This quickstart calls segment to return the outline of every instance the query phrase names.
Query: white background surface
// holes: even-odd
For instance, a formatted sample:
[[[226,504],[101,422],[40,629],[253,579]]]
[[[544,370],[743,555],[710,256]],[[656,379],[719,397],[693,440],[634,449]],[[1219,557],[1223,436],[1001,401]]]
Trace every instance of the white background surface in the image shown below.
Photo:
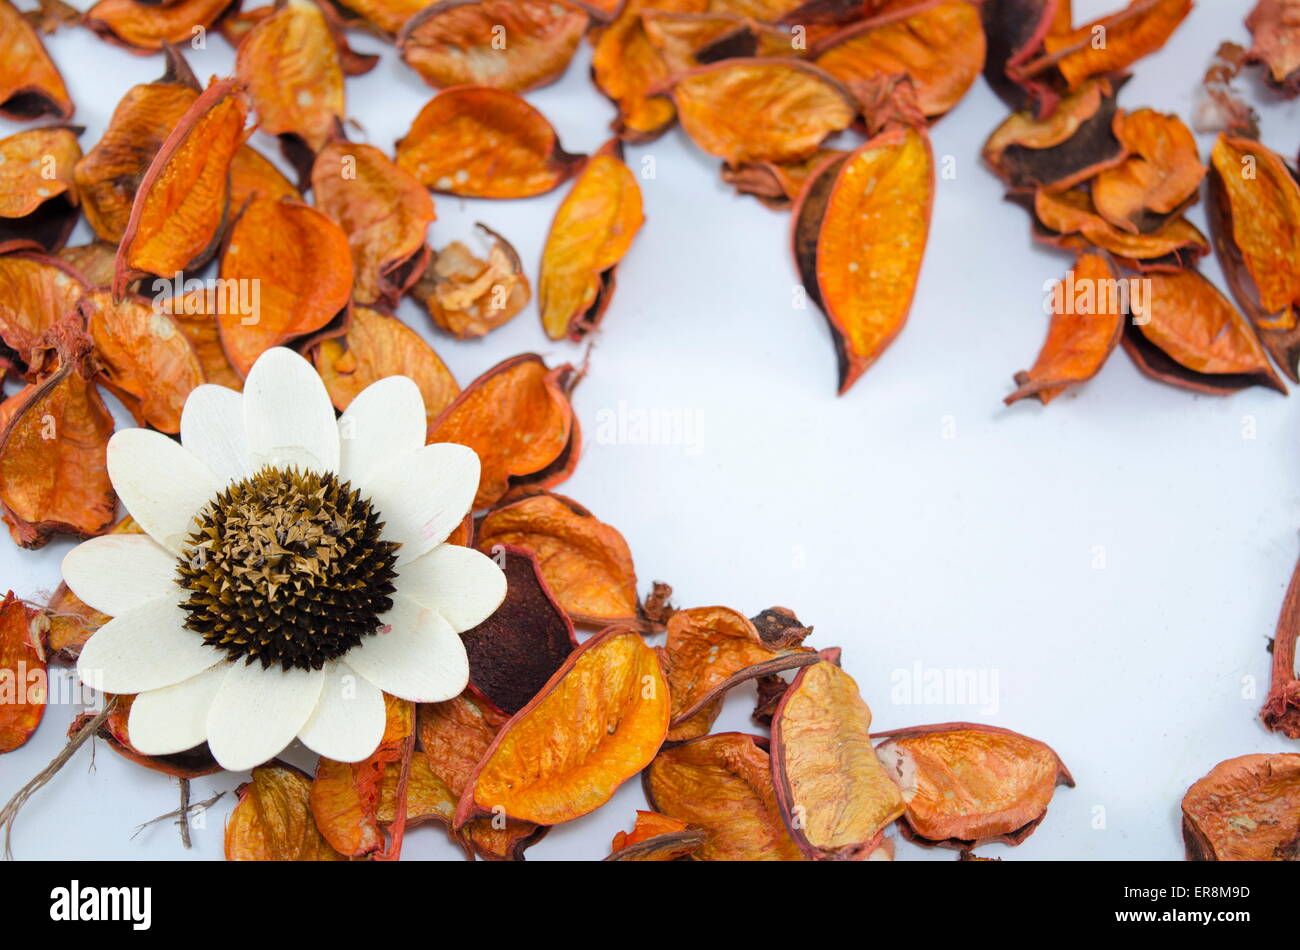
[[[1003,408],[1013,372],[1030,366],[1045,334],[1042,284],[1065,273],[1069,258],[1031,245],[1026,213],[1002,200],[1000,183],[978,162],[980,144],[1006,112],[980,79],[960,106],[932,130],[935,155],[955,157],[957,179],[939,181],[930,242],[910,322],[897,342],[846,397],[836,398],[833,350],[819,313],[791,307],[796,279],[787,246],[788,217],[732,192],[679,130],[626,153],[633,170],[653,156],[657,176],[642,183],[647,222],[618,274],[618,288],[575,401],[586,435],[581,465],[561,489],[622,530],[632,547],[643,589],[655,578],[672,583],[679,606],[727,604],[750,614],[776,603],[796,609],[820,647],[840,644],[881,729],[955,720],[988,721],[1050,742],[1072,770],[1079,787],[1058,790],[1043,826],[1019,849],[990,846],[981,853],[1016,858],[1180,859],[1179,802],[1186,787],[1222,759],[1250,752],[1298,749],[1257,723],[1270,663],[1266,648],[1300,543],[1300,401],[1258,388],[1226,399],[1193,395],[1144,380],[1119,350],[1096,379],[1044,409],[1033,402]],[[131,765],[101,746],[93,760],[87,747],[24,809],[13,840],[19,858],[219,858],[231,794],[214,806],[188,855],[166,822],[132,835],[137,825],[177,807],[176,782]],[[1199,77],[1220,40],[1245,41],[1246,0],[1203,0],[1164,50],[1140,63],[1120,105],[1173,111],[1190,120]],[[68,81],[89,150],[126,89],[161,73],[161,57],[136,57],[75,28],[45,40]],[[432,92],[373,37],[351,34],[358,49],[384,53],[373,73],[348,81],[348,112],[365,127],[353,137],[390,150]],[[506,356],[531,349],[553,362],[581,361],[585,347],[547,341],[532,307],[482,342],[458,343],[434,330],[422,311],[408,302],[401,314],[427,336],[463,385]],[[518,248],[532,277],[560,191],[529,201],[487,202],[438,197],[432,244],[470,237],[475,219],[503,232]],[[588,81],[589,48],[584,45],[562,82],[528,96],[552,121],[569,151],[593,152],[606,137],[613,109]],[[555,830],[527,855],[532,859],[599,858],[644,801],[635,780],[598,812]],[[895,677],[914,668],[978,671],[997,680],[996,706],[897,702]],[[599,413],[683,409],[701,424],[694,445],[623,445],[596,438]],[[0,797],[5,798],[56,754],[75,708],[54,706],[24,749],[0,758]],[[0,538],[0,584],[32,598],[53,589],[67,541],[30,553]],[[1265,142],[1294,156],[1297,106],[1274,101],[1249,79],[1262,103]],[[407,836],[406,857],[458,858],[440,827],[418,827]],[[189,59],[201,80],[233,70],[233,51],[217,36]],[[736,690],[717,728],[748,730],[753,687]],[[196,801],[244,780],[226,773],[194,782]],[[1121,5],[1117,0],[1075,0],[1079,22]],[[899,843],[898,858],[952,860],[953,853]],[[1223,286],[1216,263],[1204,271]]]

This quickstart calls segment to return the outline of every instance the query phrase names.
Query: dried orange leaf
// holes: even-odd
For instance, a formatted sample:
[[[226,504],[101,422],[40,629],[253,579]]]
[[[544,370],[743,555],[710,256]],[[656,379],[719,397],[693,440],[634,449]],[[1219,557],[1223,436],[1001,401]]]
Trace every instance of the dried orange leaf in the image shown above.
[[[88,222],[102,240],[119,243],[125,234],[138,188],[160,148],[200,94],[200,89],[184,60],[169,45],[167,73],[157,81],[133,86],[118,104],[102,137],[76,166],[75,179]]]
[[[768,861],[804,861],[803,853],[792,839],[782,819],[773,786],[770,762],[764,738],[737,733],[723,733],[699,738],[662,750],[642,776],[646,796],[653,810],[705,830],[707,839],[693,855],[696,860],[715,861],[761,860]]]
[[[88,286],[107,286],[111,285],[115,268],[117,245],[104,241],[96,240],[84,245],[62,247],[57,253],[57,258],[67,264],[82,277]]]
[[[630,833],[619,831],[611,843],[611,853],[605,861],[670,861],[683,859],[699,849],[708,837],[703,830],[691,828],[683,821],[653,812],[638,810],[634,830]]]
[[[683,127],[697,146],[733,165],[766,161],[783,162],[797,160],[811,155],[829,134],[848,128],[858,110],[852,94],[830,74],[806,62],[765,58],[727,60],[690,71],[674,83],[672,93]]]
[[[230,860],[329,861],[345,859],[329,845],[317,828],[309,805],[312,778],[299,770],[278,760],[252,770],[251,780],[237,789],[238,803],[227,821],[225,832],[225,857]]]
[[[541,575],[554,597],[574,622],[602,627],[618,620],[636,620],[639,610],[635,569],[626,541],[616,529],[596,519],[590,512],[567,497],[540,491],[502,504],[488,513],[477,528],[476,545],[487,554],[498,545],[514,545],[532,553],[537,559]]]
[[[1098,214],[1087,190],[1080,188],[1057,192],[1040,189],[1034,194],[1033,209],[1039,230],[1035,232],[1036,239],[1059,246],[1074,248],[1078,246],[1075,234],[1092,245],[1127,260],[1158,262],[1163,259],[1171,259],[1173,268],[1189,266],[1210,250],[1206,238],[1196,227],[1180,215],[1171,216],[1149,233],[1131,233],[1117,227]]]
[[[158,52],[168,43],[179,44],[190,41],[212,26],[230,9],[237,5],[237,0],[175,0],[169,3],[143,3],[138,0],[99,0],[85,15],[83,24],[105,39],[137,52]]]
[[[817,662],[817,654],[798,645],[810,630],[797,624],[775,627],[765,624],[762,630],[739,612],[725,607],[703,607],[677,611],[668,620],[666,641],[660,652],[672,697],[672,742],[694,738],[708,731],[717,715],[719,701],[730,688],[752,679]]]
[[[397,35],[408,20],[428,5],[424,0],[337,0],[338,6],[363,18],[383,33],[393,36]]]
[[[826,316],[837,350],[840,392],[844,393],[893,341],[907,319],[927,241],[934,186],[933,160],[928,137],[917,129],[894,127],[878,135],[841,160],[831,160],[807,181],[794,213],[792,229],[794,256],[804,287]]]
[[[9,398],[0,410],[5,422],[0,434],[0,509],[16,543],[27,548],[41,548],[56,532],[84,537],[103,533],[113,521],[116,498],[106,470],[106,446],[115,425],[93,382],[96,368],[91,340],[78,328],[79,318],[73,317],[51,329],[58,364],[46,375]]]
[[[82,154],[75,129],[61,126],[51,126],[24,131],[0,140],[0,245],[12,240],[31,240],[48,251],[55,251],[64,244],[79,215],[79,200],[73,177],[74,169]]]
[[[531,298],[531,289],[518,254],[505,238],[480,223],[476,226],[493,241],[486,260],[479,259],[462,243],[454,242],[435,254],[414,289],[415,295],[423,300],[434,323],[460,339],[479,337],[506,323],[520,312]]]
[[[42,719],[46,702],[47,665],[41,642],[50,624],[40,610],[29,608],[9,590],[0,606],[0,754],[12,751],[26,743]]]
[[[230,189],[230,165],[248,134],[244,127],[248,113],[247,99],[234,79],[214,82],[187,110],[154,157],[136,193],[131,214],[119,248],[113,293],[121,297],[129,280],[148,274],[170,279],[178,272],[204,265],[217,250],[227,218]]]
[[[1182,800],[1183,832],[1188,861],[1263,861],[1296,860],[1300,855],[1300,753],[1247,754],[1222,762],[1191,786]]]
[[[256,198],[245,208],[231,230],[220,264],[220,276],[228,293],[237,295],[244,306],[225,306],[218,312],[221,340],[230,363],[239,374],[245,376],[258,356],[269,348],[311,336],[332,323],[348,305],[352,287],[352,260],[347,235],[325,214],[305,204],[287,199]]]
[[[508,586],[505,600],[493,614],[477,626],[462,633],[470,668],[470,687],[476,695],[506,715],[513,715],[533,700],[577,648],[572,625],[548,589],[532,553],[520,548],[498,543],[490,552],[505,574]]]
[[[945,0],[941,3],[920,6],[915,12],[907,5],[887,8],[882,14],[866,19],[819,41],[810,54],[815,63],[856,92],[857,83],[904,73],[912,82],[921,112],[929,118],[949,112],[961,99],[984,67],[985,37],[977,6],[962,0]]]
[[[583,164],[583,157],[562,150],[555,131],[545,117],[515,93],[486,87],[457,87],[440,92],[420,111],[406,136],[396,146],[396,163],[433,191],[480,198],[522,198],[549,192],[576,172]]]
[[[1129,338],[1139,335],[1167,359],[1161,360],[1144,347],[1137,361],[1140,368],[1157,379],[1197,391],[1219,394],[1238,390],[1250,385],[1264,385],[1286,394],[1286,388],[1273,370],[1253,327],[1207,279],[1192,269],[1170,273],[1153,273],[1144,280],[1149,296],[1142,319],[1134,319],[1135,331],[1129,331]]]
[[[495,503],[512,487],[524,485],[548,488],[566,479],[577,459],[580,443],[580,431],[568,397],[577,380],[575,369],[567,364],[549,370],[538,355],[523,354],[500,363],[471,383],[431,427],[429,442],[455,442],[473,448],[481,459],[481,481],[473,506],[477,510]]]
[[[353,292],[354,301],[361,304],[384,303],[392,307],[423,272],[427,252],[425,237],[430,223],[436,219],[433,201],[424,187],[377,148],[336,138],[320,150],[312,168],[311,181],[316,206],[338,224],[349,238],[355,274]]]
[[[548,84],[562,76],[588,24],[588,13],[561,0],[442,0],[431,5],[407,21],[398,38],[398,50],[404,61],[434,87],[465,85],[489,86],[520,92]]]
[[[243,208],[251,198],[261,197],[277,200],[283,198],[301,201],[302,197],[297,189],[267,158],[250,146],[244,144],[235,154],[230,166],[230,208],[237,210]]]
[[[206,381],[236,390],[242,390],[243,380],[231,364],[222,345],[218,314],[229,311],[252,314],[251,288],[249,296],[241,297],[237,288],[232,292],[228,284],[226,289],[202,287],[164,301],[163,308],[175,325],[187,338],[198,358]]]
[[[788,163],[751,163],[738,166],[722,165],[721,178],[742,193],[754,195],[768,207],[778,210],[784,210],[790,208],[810,176],[830,159],[844,156],[846,152],[830,149],[819,149],[806,159]]]
[[[1068,388],[1094,377],[1117,345],[1122,335],[1130,287],[1136,285],[1117,279],[1106,259],[1096,254],[1079,255],[1067,277],[1054,285],[1051,301],[1051,320],[1046,339],[1032,369],[1014,374],[1018,389],[1004,399],[1007,405],[1033,395],[1045,406]]]
[[[1043,39],[1048,58],[1065,78],[1070,89],[1076,89],[1090,77],[1123,71],[1143,57],[1161,48],[1193,7],[1193,0],[1132,0],[1125,9],[1081,26],[1067,33],[1050,33]]]
[[[657,48],[669,76],[727,58],[763,56],[788,57],[792,55],[792,36],[784,30],[768,23],[761,23],[740,14],[716,9],[705,12],[684,12],[646,8],[641,13],[642,27],[650,41]]]
[[[610,799],[617,788],[651,762],[667,735],[670,708],[668,689],[655,654],[635,631],[612,629],[593,638],[575,651],[533,700],[504,725],[468,783],[455,815],[457,828],[474,818],[503,815],[548,826],[586,815]]]
[[[900,787],[907,806],[901,829],[906,837],[920,843],[967,849],[995,841],[1013,845],[1023,842],[1042,821],[1057,785],[1074,786],[1074,779],[1056,754],[1048,745],[1006,729],[967,723],[951,723],[888,731],[877,735],[887,737],[876,749],[881,762]]]
[[[634,176],[623,162],[621,146],[614,139],[594,154],[555,214],[543,252],[539,280],[539,308],[543,327],[551,339],[580,339],[598,325],[613,294],[615,268],[627,253],[644,220],[641,192]]]
[[[74,106],[61,76],[38,35],[20,11],[8,0],[0,0],[0,116],[21,121],[48,116],[66,121],[73,113]]]
[[[775,788],[782,815],[792,836],[809,858],[816,860],[861,860],[875,849],[886,826],[904,813],[904,798],[875,755],[870,734],[871,712],[861,697],[856,682],[838,666],[838,651],[829,651],[822,661],[800,670],[775,711],[772,723],[772,762]]]
[[[1297,22],[1295,0],[1260,0],[1246,19],[1246,26],[1252,32],[1253,42],[1249,55],[1251,61],[1265,64],[1268,68],[1267,76],[1270,83],[1292,98],[1300,92],[1300,26]]]
[[[460,390],[454,378],[435,351],[415,332],[396,317],[359,305],[353,309],[351,325],[343,336],[322,341],[313,353],[313,360],[337,409],[344,410],[362,389],[387,376],[404,375],[415,381],[423,398],[427,420],[430,425],[456,397]]]
[[[1165,221],[1166,216],[1183,208],[1194,198],[1206,169],[1199,161],[1196,143],[1189,128],[1175,115],[1166,115],[1147,108],[1133,113],[1116,115],[1116,135],[1130,155],[1121,165],[1100,172],[1091,185],[1092,199],[1099,213],[1116,226],[1135,233],[1153,230]]]
[[[315,154],[326,144],[336,123],[345,117],[344,75],[335,39],[325,15],[314,0],[278,0],[275,11],[255,25],[239,43],[236,60],[236,75],[247,87],[257,112],[260,130],[280,137],[289,154],[303,147]]]
[[[0,256],[0,339],[10,352],[0,356],[0,363],[21,374],[27,374],[33,359],[33,352],[46,332],[56,323],[75,312],[77,303],[87,288],[81,275],[60,259],[20,252]]]

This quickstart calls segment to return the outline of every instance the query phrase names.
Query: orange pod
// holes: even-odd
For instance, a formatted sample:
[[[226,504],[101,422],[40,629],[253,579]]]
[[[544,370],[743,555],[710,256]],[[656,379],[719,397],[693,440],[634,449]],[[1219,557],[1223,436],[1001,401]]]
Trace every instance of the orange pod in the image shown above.
[[[85,278],[75,269],[60,259],[27,252],[0,255],[0,338],[9,352],[0,355],[0,364],[17,373],[30,377],[32,365],[40,357],[37,352],[47,331],[57,323],[75,312],[77,303],[88,288]]]
[[[440,327],[459,339],[477,338],[513,319],[531,299],[531,288],[515,248],[504,237],[479,222],[476,227],[492,241],[486,261],[477,257],[462,242],[453,242],[434,254],[413,292],[424,304],[434,322]]]
[[[1135,233],[1154,231],[1170,216],[1194,201],[1206,168],[1200,163],[1196,143],[1190,129],[1175,115],[1166,115],[1147,108],[1136,112],[1116,115],[1114,131],[1130,156],[1118,166],[1101,171],[1092,182],[1091,195],[1098,212],[1116,227]]]
[[[169,43],[178,45],[192,40],[214,26],[229,11],[238,9],[241,0],[176,0],[170,3],[148,3],[137,0],[99,0],[84,16],[83,24],[105,39],[138,54],[147,54],[160,51]]]
[[[614,837],[611,844],[611,854],[603,860],[610,861],[676,861],[691,855],[706,841],[707,835],[702,829],[692,828],[683,821],[653,812],[638,810],[634,828],[631,833],[620,831]]]
[[[564,73],[588,24],[588,12],[561,0],[442,0],[427,7],[407,21],[397,39],[398,53],[428,84],[437,88],[465,85],[489,86],[519,92],[550,84]]]
[[[0,606],[0,680],[7,681],[8,698],[0,704],[0,754],[12,751],[24,745],[41,721],[47,700],[47,665],[42,646],[43,638],[49,627],[49,622],[40,610],[29,608],[9,590]]]
[[[1247,754],[1221,762],[1189,788],[1182,801],[1183,830],[1187,859],[1193,861],[1272,861],[1295,860],[1300,830],[1300,753]]]
[[[1042,58],[1043,65],[1054,65],[1073,90],[1091,77],[1123,71],[1140,59],[1162,47],[1193,7],[1193,0],[1132,0],[1125,9],[1081,26],[1069,32],[1049,33],[1043,41],[1048,56]],[[1027,64],[1026,73],[1035,72],[1035,64]],[[1099,35],[1106,37],[1104,43],[1096,42]]]
[[[619,140],[611,140],[592,157],[555,214],[543,251],[539,279],[539,309],[543,327],[550,338],[579,340],[597,327],[613,294],[615,269],[625,255],[644,221],[641,192],[634,175],[623,162]]]
[[[253,770],[250,781],[242,784],[236,791],[238,802],[227,820],[224,839],[226,860],[297,861],[336,861],[346,859],[331,847],[315,824],[309,802],[312,783],[311,776],[277,759]]]
[[[842,159],[830,161],[807,181],[793,215],[792,234],[795,262],[805,288],[827,319],[838,352],[840,394],[846,391],[892,342],[907,319],[927,241],[934,188],[933,160],[929,140],[922,130],[893,126]]]
[[[1267,81],[1289,98],[1300,94],[1300,39],[1297,35],[1294,4],[1289,0],[1259,0],[1246,19],[1246,26],[1252,32],[1253,44],[1248,54],[1251,61],[1264,64],[1267,68]]]
[[[212,756],[206,742],[194,748],[173,754],[152,756],[140,752],[130,743],[128,731],[129,712],[134,699],[134,695],[118,695],[109,716],[97,731],[96,737],[102,739],[109,748],[132,763],[154,771],[177,778],[191,779],[214,774],[223,770]],[[92,713],[86,713],[74,720],[69,732],[70,737],[78,733],[87,720],[94,717]]]
[[[74,181],[74,169],[82,155],[75,128],[51,126],[19,132],[0,141],[0,246],[10,241],[33,242],[47,251],[55,251],[64,244],[80,213],[78,193]]]
[[[0,0],[0,116],[20,121],[48,117],[64,121],[73,115],[74,106],[59,71],[45,49],[39,36],[22,13],[8,0]]]
[[[267,349],[288,343],[314,341],[348,309],[352,285],[352,259],[347,237],[326,215],[305,204],[285,199],[255,198],[244,210],[232,228],[221,260],[220,277],[229,293],[236,294],[245,307],[224,307],[218,315],[222,345],[233,368],[244,377],[258,356]]]
[[[395,37],[409,19],[429,5],[423,0],[338,0],[338,6],[349,13],[354,14],[375,27],[377,31],[391,37]]]
[[[550,191],[578,171],[585,159],[562,150],[554,129],[542,114],[513,92],[485,87],[460,86],[442,91],[427,103],[417,116],[408,134],[396,143],[396,163],[431,190],[470,197],[503,199],[529,197]]]

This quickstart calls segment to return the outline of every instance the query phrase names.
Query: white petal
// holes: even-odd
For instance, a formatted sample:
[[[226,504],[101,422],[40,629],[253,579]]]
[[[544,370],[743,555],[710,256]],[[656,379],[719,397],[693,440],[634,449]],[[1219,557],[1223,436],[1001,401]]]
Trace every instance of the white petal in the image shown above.
[[[471,448],[451,443],[436,443],[425,446],[390,463],[362,486],[362,495],[370,500],[385,524],[382,535],[385,540],[400,542],[402,546],[398,552],[398,564],[416,559],[443,541],[469,511],[478,488],[480,471],[478,455]]]
[[[130,514],[144,531],[166,549],[179,556],[186,538],[193,531],[195,515],[215,497],[221,486],[217,478],[200,459],[163,434],[147,429],[125,429],[117,432],[110,438],[106,454],[108,473],[114,488]]]
[[[83,682],[95,689],[112,693],[138,693],[175,684],[203,672],[222,660],[224,654],[204,642],[199,634],[183,627],[186,616],[174,598],[163,598],[122,612],[94,633],[83,647],[78,660],[78,672]]]
[[[491,558],[476,550],[458,545],[442,544],[418,558],[400,566],[396,584],[398,592],[422,605],[436,610],[458,633],[476,626],[492,614],[501,604],[506,596],[507,584],[505,574]]]
[[[340,440],[340,476],[356,485],[362,484],[383,467],[424,445],[427,424],[422,396],[414,381],[404,376],[391,376],[379,380],[364,389],[351,402],[338,421]]]
[[[225,387],[212,384],[202,384],[190,393],[183,408],[180,431],[182,445],[203,461],[224,486],[255,474],[250,466],[248,447],[244,426],[241,394]]]
[[[71,592],[95,610],[114,616],[154,600],[170,597],[179,598],[181,591],[176,582],[177,559],[147,535],[119,534],[91,538],[69,551],[62,563],[63,578]]]
[[[196,676],[171,686],[143,692],[135,696],[130,708],[128,723],[128,738],[134,748],[147,755],[167,755],[185,751],[203,743],[207,737],[207,719],[212,702],[227,672],[226,664],[220,664]]]
[[[458,696],[468,682],[468,661],[463,643],[451,626],[433,609],[421,606],[411,599],[395,594],[393,608],[381,618],[385,626],[377,634],[363,638],[363,643],[346,654],[347,664],[382,690],[403,699],[416,702],[441,702]]]
[[[293,669],[286,672],[277,666],[264,670],[260,663],[248,664],[237,660],[230,667],[218,689],[208,715],[207,736],[210,750],[222,767],[230,771],[243,771],[261,764],[281,752],[295,737],[311,717],[318,703],[325,678],[324,672]]]
[[[300,740],[318,754],[339,762],[357,762],[369,757],[379,745],[386,727],[385,703],[381,690],[341,661],[326,666],[326,676],[316,710],[298,735]]]
[[[278,347],[267,350],[257,359],[246,379],[243,397],[244,423],[252,468],[255,472],[265,466],[284,468],[295,466],[304,471],[337,472],[339,463],[339,440],[334,411],[322,380],[310,363],[289,349]]]

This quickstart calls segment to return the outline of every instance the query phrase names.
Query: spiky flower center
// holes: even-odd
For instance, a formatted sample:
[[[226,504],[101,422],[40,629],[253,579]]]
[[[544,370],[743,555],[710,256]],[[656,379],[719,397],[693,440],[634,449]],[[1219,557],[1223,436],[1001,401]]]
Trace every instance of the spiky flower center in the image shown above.
[[[381,615],[391,608],[397,544],[380,540],[382,524],[371,504],[335,475],[266,468],[251,477],[231,485],[198,514],[199,528],[191,535],[178,563],[178,582],[190,595],[180,606],[189,614],[184,625],[234,660],[260,661],[263,667],[320,669],[326,661],[340,657],[379,629]]]

